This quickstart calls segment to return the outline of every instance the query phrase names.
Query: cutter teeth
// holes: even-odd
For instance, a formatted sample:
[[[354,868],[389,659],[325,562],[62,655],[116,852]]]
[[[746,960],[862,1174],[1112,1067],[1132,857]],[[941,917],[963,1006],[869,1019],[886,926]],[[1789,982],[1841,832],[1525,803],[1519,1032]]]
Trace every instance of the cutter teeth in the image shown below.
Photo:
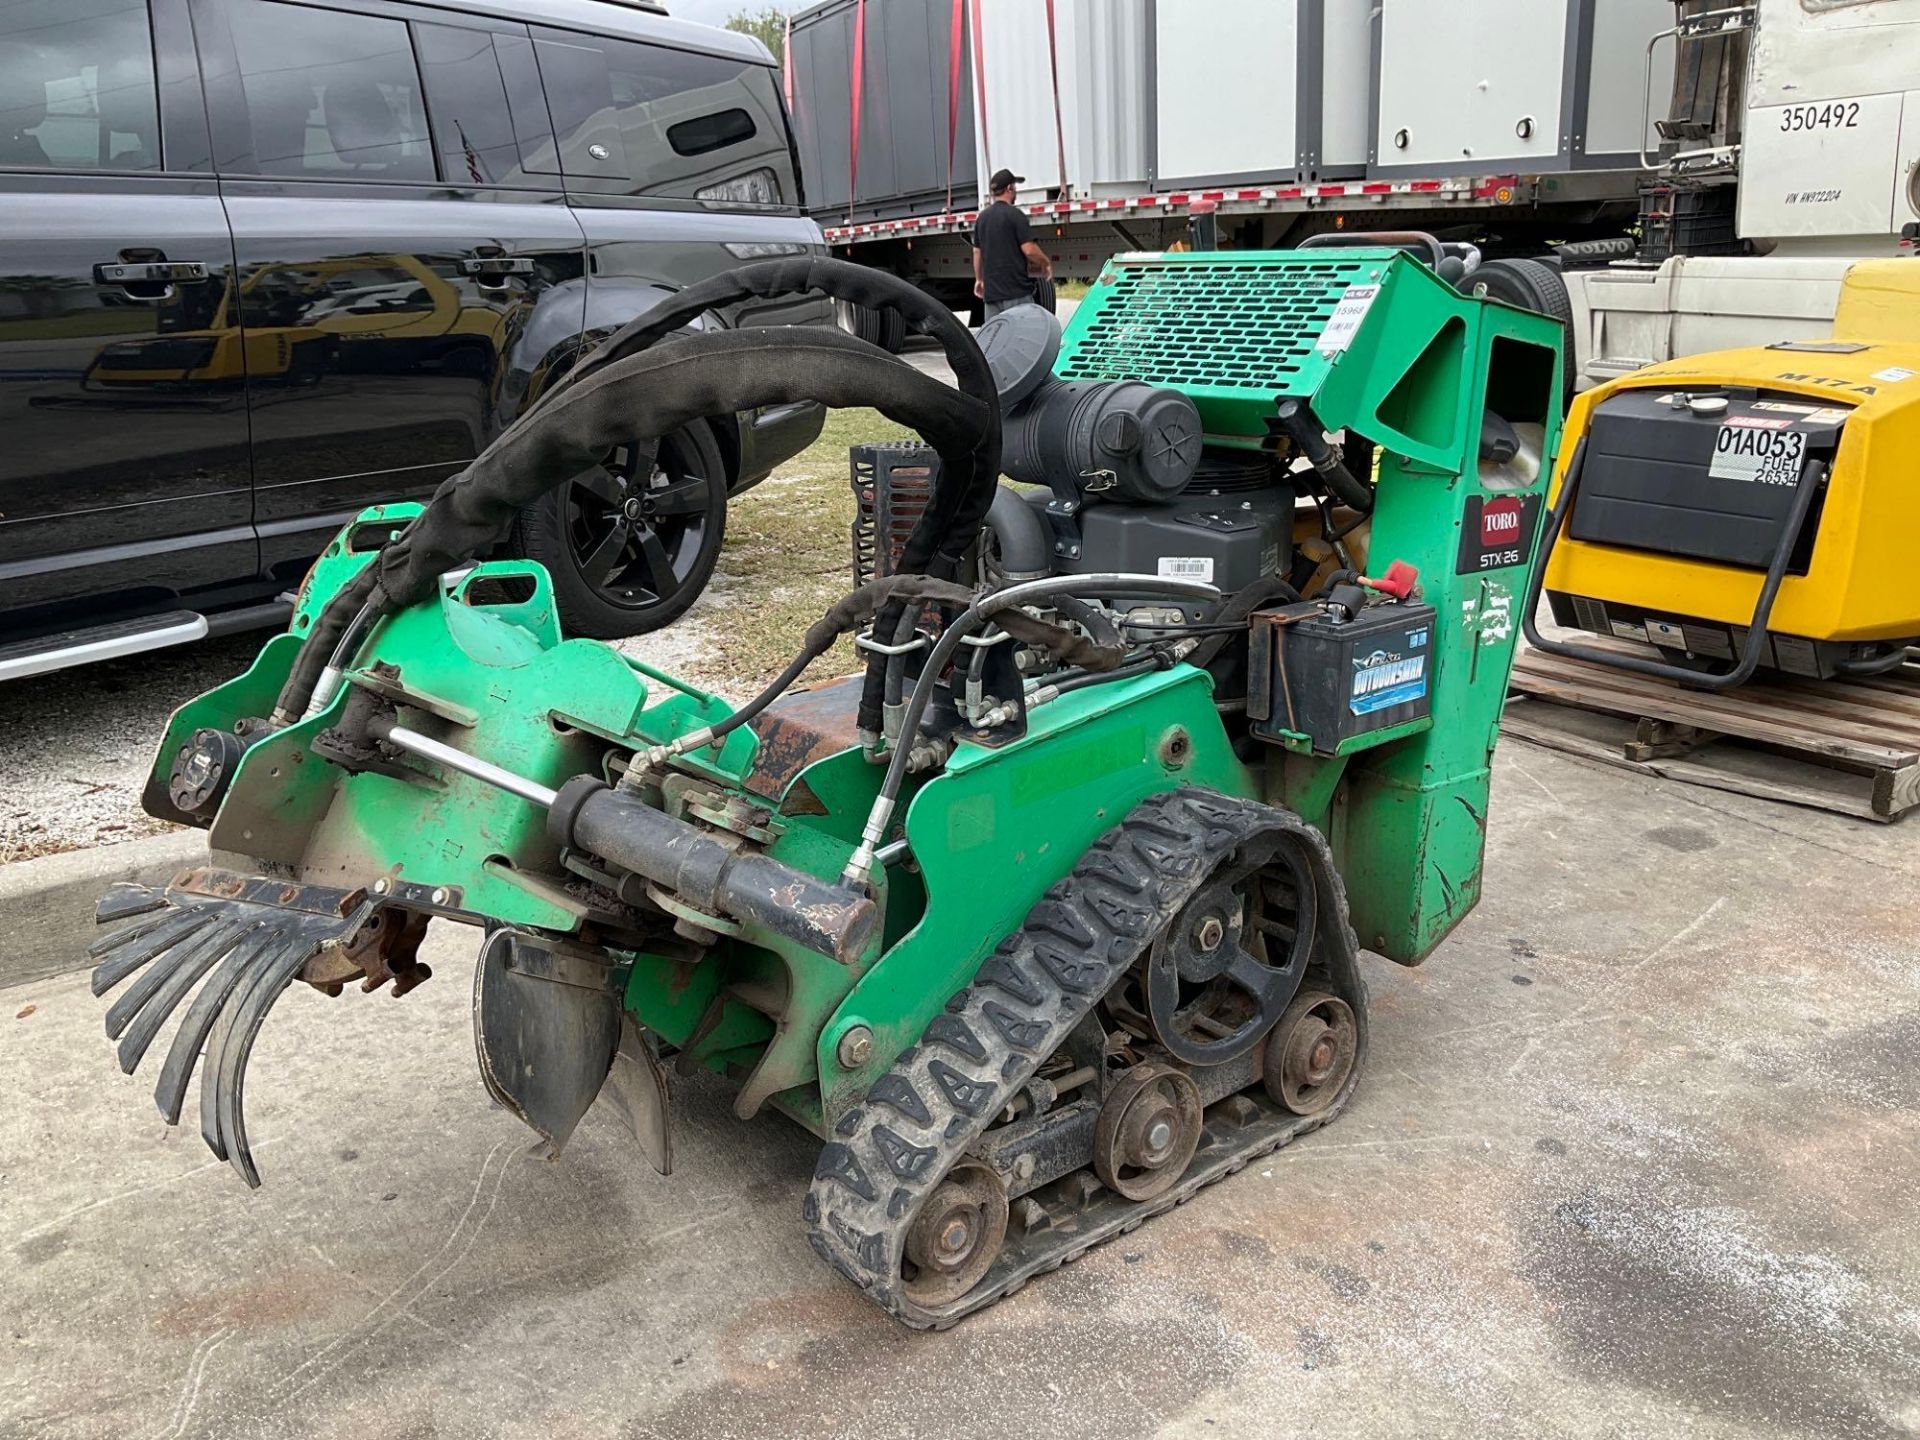
[[[261,1184],[247,1138],[243,1107],[245,1069],[268,1012],[312,957],[351,927],[355,917],[306,913],[243,900],[167,894],[142,887],[123,887],[143,894],[110,892],[97,909],[103,919],[163,913],[95,942],[90,951],[102,960],[93,976],[93,992],[101,995],[151,964],[106,1012],[107,1034],[119,1040],[118,1061],[124,1072],[133,1074],[169,1019],[186,1004],[156,1084],[154,1099],[168,1125],[179,1123],[189,1081],[204,1051],[199,1104],[202,1136],[217,1158],[228,1161],[251,1188]]]
[[[91,978],[91,989],[96,996],[103,995],[151,960],[212,920],[203,907],[198,905],[183,909],[175,907],[159,921],[138,928],[136,933],[97,953],[95,957],[101,959]]]
[[[196,994],[176,1032],[153,1093],[156,1104],[169,1126],[179,1124],[187,1086],[210,1032],[223,1007],[262,950],[271,943],[272,933],[262,927],[263,933],[248,939],[232,952]]]
[[[227,1160],[251,1189],[261,1184],[248,1142],[243,1107],[245,1073],[252,1049],[268,1013],[306,962],[316,954],[331,930],[308,924],[296,932],[284,933],[250,964],[251,980],[227,1012],[232,1024],[217,1031],[208,1049],[207,1070],[202,1079],[202,1124],[205,1137],[209,1095],[218,1142],[212,1147]]]
[[[207,925],[195,929],[156,956],[143,973],[126,988],[106,1013],[105,1026],[108,1037],[118,1039],[132,1021],[167,983],[182,971],[191,969],[204,956],[215,958],[226,952],[244,928],[242,924],[229,920],[212,920]]]
[[[96,923],[105,924],[161,909],[169,903],[163,890],[133,882],[116,882],[96,901]]]
[[[119,1063],[124,1073],[132,1074],[158,1033],[196,983],[224,957],[245,946],[259,927],[236,921],[222,927],[215,936],[155,965],[146,979],[159,978],[125,1026],[118,1048]],[[125,1004],[134,995],[131,989],[120,1003]],[[109,1034],[113,1033],[113,1016],[109,1012]]]

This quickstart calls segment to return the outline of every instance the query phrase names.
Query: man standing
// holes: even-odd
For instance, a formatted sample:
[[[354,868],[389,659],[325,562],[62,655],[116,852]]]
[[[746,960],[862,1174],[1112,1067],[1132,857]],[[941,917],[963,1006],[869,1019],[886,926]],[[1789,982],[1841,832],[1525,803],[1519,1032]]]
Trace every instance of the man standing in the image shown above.
[[[992,203],[978,215],[973,237],[974,294],[985,302],[985,315],[987,319],[1015,306],[1034,303],[1035,277],[1051,279],[1052,261],[1034,240],[1026,213],[1013,202],[1017,189],[1025,180],[1002,167],[990,179]]]

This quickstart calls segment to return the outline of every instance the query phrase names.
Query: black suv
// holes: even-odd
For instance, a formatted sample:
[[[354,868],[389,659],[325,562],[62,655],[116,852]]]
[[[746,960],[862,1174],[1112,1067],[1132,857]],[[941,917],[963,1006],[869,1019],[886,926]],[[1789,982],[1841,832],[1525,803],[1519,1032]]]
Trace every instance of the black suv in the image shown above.
[[[823,250],[819,228],[801,213],[797,170],[775,66],[758,41],[611,0],[326,0],[0,0],[0,679],[285,617],[285,598],[332,533],[365,504],[423,497],[480,450],[601,336],[683,286],[756,257]],[[726,500],[813,441],[823,412],[805,404],[714,418],[668,437],[650,474],[632,474],[620,455],[521,516],[514,547],[548,565],[571,630],[609,637],[665,624],[699,595],[719,550]],[[825,302],[787,300],[709,316],[709,325],[832,323]]]

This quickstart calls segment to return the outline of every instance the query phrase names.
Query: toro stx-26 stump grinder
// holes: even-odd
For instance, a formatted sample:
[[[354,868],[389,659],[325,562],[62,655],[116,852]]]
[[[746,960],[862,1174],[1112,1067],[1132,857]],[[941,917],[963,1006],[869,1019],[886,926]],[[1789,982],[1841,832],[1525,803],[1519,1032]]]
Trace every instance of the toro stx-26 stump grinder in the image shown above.
[[[1561,394],[1557,325],[1456,291],[1407,246],[1448,259],[1426,236],[1358,248],[1123,257],[1110,264],[1063,337],[1036,311],[975,341],[948,311],[890,276],[821,258],[768,261],[694,287],[612,336],[422,509],[367,511],[315,565],[291,623],[244,673],[173,716],[144,799],[151,814],[208,828],[211,858],[163,888],[117,887],[103,898],[94,985],[129,1073],[175,1016],[155,1098],[177,1123],[197,1063],[199,1128],[212,1151],[257,1185],[241,1101],[249,1054],[269,1009],[292,984],[405,992],[429,977],[417,947],[434,919],[481,929],[472,1014],[484,1086],[558,1150],[597,1097],[663,1173],[671,1167],[668,1078],[702,1069],[730,1078],[743,1121],[772,1106],[823,1142],[801,1215],[810,1245],[881,1307],[914,1327],[945,1326],[1336,1116],[1354,1088],[1368,1034],[1357,948],[1417,964],[1477,902],[1493,747]],[[739,708],[596,641],[562,638],[546,574],[529,561],[483,561],[525,503],[601,464],[639,505],[672,498],[649,455],[656,438],[702,416],[806,400],[875,407],[925,438],[913,486],[891,468],[868,485],[876,578],[832,606],[773,685]],[[810,291],[897,311],[945,348],[957,389],[837,330],[686,328],[744,298]],[[854,636],[865,674],[801,692],[795,680],[841,636]],[[1045,483],[1027,495],[1000,487],[1004,427],[1009,472]]]

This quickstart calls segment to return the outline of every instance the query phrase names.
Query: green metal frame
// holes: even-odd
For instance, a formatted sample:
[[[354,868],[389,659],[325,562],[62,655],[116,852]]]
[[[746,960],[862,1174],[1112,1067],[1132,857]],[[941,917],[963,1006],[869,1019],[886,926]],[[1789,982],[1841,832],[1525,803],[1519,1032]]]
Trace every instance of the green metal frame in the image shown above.
[[[1542,425],[1547,457],[1558,442],[1560,327],[1541,317],[1460,295],[1399,251],[1130,256],[1111,263],[1072,322],[1056,370],[1068,378],[1119,372],[1176,383],[1194,397],[1214,437],[1257,446],[1278,397],[1307,398],[1326,427],[1350,429],[1382,447],[1369,553],[1374,574],[1396,558],[1419,568],[1421,598],[1435,607],[1430,718],[1367,736],[1331,756],[1268,745],[1248,764],[1236,755],[1205,672],[1186,667],[1075,691],[1033,711],[1024,737],[989,749],[963,740],[942,773],[914,782],[901,812],[914,863],[876,876],[884,924],[865,952],[845,964],[743,926],[695,965],[648,953],[629,955],[624,1002],[643,1025],[699,1063],[744,1077],[736,1108],[748,1116],[768,1102],[824,1133],[866,1090],[1092,843],[1147,796],[1188,783],[1288,806],[1332,840],[1362,944],[1402,963],[1418,963],[1471,908],[1479,893],[1491,756],[1532,552],[1504,568],[1459,574],[1460,526],[1474,496],[1541,495],[1549,468],[1490,493],[1479,477],[1482,408]],[[592,641],[562,639],[545,573],[530,561],[482,564],[443,595],[386,619],[363,646],[346,683],[386,686],[438,738],[549,785],[604,766],[609,748],[661,743],[729,713],[723,701]],[[319,883],[366,883],[384,872],[459,891],[462,906],[505,922],[570,934],[583,924],[584,905],[561,887],[561,863],[534,806],[457,774],[435,787],[336,769],[310,751],[344,699],[249,749],[212,831],[213,845],[282,864]],[[799,870],[830,879],[847,863],[881,774],[851,750],[813,762],[792,781],[769,853]],[[370,558],[347,542],[354,529],[391,527],[413,512],[397,505],[366,512],[314,567],[288,634],[271,641],[247,674],[181,708],[170,724],[155,777],[194,728],[266,713],[316,610]],[[757,743],[747,728],[675,764],[731,790],[745,791]],[[840,1039],[858,1025],[874,1037],[861,1064],[839,1064]],[[1347,321],[1343,343],[1321,343],[1335,317]]]

